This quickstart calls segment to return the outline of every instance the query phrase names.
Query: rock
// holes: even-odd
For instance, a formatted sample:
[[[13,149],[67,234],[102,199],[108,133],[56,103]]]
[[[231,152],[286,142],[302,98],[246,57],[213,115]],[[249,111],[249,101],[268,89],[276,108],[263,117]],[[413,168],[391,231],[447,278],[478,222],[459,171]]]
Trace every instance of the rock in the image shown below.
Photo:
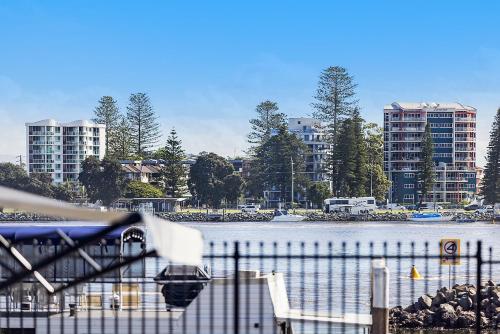
[[[445,294],[442,292],[440,290],[432,300],[432,306],[439,306],[447,301],[446,298]]]
[[[495,289],[491,291],[491,297],[495,300],[499,301],[500,299],[500,292],[498,288],[495,288]]]
[[[473,303],[471,298],[466,295],[465,295],[461,298],[460,298],[458,302],[460,306],[463,310],[467,311],[471,309],[472,309]]]
[[[455,310],[452,305],[448,304],[449,303],[445,303],[440,305],[438,313],[443,314],[441,313],[446,313],[455,314]]]
[[[427,295],[422,295],[418,300],[418,301],[420,305],[421,309],[430,309],[432,305],[433,300]]]
[[[484,299],[481,301],[480,308],[481,310],[485,310],[489,307],[490,303],[488,299]]]
[[[475,324],[475,314],[472,312],[464,312],[457,317],[456,326],[458,328],[466,328],[473,327]]]
[[[449,302],[455,300],[455,299],[457,295],[456,296],[456,291],[454,290],[450,290],[446,292],[445,291],[446,301]]]
[[[468,289],[466,285],[461,285],[455,284],[453,287],[453,289],[458,293],[456,294],[461,293],[466,293]]]

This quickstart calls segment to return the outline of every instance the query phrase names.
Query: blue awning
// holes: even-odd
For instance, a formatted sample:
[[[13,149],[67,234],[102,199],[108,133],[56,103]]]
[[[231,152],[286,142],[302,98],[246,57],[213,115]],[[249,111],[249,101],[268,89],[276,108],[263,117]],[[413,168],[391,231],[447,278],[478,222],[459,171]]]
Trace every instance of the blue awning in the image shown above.
[[[57,232],[58,229],[62,231],[72,239],[76,241],[83,239],[100,231],[107,227],[106,225],[78,226],[63,225],[59,226],[49,225],[50,226],[31,225],[26,225],[24,226],[20,224],[19,226],[0,226],[0,235],[9,240],[14,242],[25,241],[30,241],[36,239],[40,241],[45,240],[50,240],[55,243],[59,242],[61,238]],[[104,236],[105,241],[112,241],[120,238],[123,232],[127,230],[138,230],[134,227],[119,227]]]

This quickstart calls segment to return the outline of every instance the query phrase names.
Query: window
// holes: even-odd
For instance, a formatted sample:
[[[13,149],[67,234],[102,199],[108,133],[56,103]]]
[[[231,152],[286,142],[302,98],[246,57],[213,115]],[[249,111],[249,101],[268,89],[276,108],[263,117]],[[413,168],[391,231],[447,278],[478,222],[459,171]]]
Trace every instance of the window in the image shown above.
[[[452,138],[452,133],[432,133],[432,138]]]
[[[404,184],[404,189],[414,189],[414,186],[416,185],[412,184]]]
[[[404,178],[415,178],[415,173],[404,173]]]
[[[433,128],[452,128],[452,123],[430,123],[430,127]]]
[[[404,200],[412,200],[414,199],[414,195],[412,194],[405,194],[404,196]]]

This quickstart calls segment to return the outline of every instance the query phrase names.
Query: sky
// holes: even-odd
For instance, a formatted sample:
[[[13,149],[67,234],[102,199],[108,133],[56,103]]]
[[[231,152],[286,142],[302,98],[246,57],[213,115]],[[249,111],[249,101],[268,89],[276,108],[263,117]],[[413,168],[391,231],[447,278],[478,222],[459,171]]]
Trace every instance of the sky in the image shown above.
[[[278,102],[281,111],[292,117],[312,115],[311,105],[320,72],[328,66],[344,66],[355,77],[363,118],[382,125],[383,106],[394,101],[413,102],[458,102],[476,107],[478,121],[477,156],[479,165],[484,165],[488,135],[495,112],[500,105],[500,37],[498,25],[499,1],[488,1],[259,1],[47,1],[5,0],[0,2],[0,160],[15,160],[15,155],[25,155],[25,123],[50,118],[66,121],[91,118],[98,99],[103,95],[111,95],[117,99],[121,111],[125,112],[129,93],[148,92],[165,134],[175,127],[188,153],[212,151],[225,156],[241,155],[247,148],[246,137],[255,107],[259,102],[268,99]]]

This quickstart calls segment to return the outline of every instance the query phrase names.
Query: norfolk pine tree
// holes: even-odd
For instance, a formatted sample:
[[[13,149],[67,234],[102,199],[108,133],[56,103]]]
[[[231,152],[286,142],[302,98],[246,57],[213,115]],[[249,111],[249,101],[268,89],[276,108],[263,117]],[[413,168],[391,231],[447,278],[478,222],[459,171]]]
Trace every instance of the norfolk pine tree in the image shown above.
[[[124,116],[121,116],[119,121],[116,126],[112,140],[109,144],[110,144],[110,149],[109,156],[119,160],[124,160],[129,159],[134,155],[133,148],[133,144],[130,124]]]
[[[432,136],[429,123],[427,123],[425,129],[424,135],[422,139],[421,145],[422,149],[420,158],[420,162],[418,176],[419,183],[421,187],[421,196],[418,206],[419,210],[423,201],[428,195],[430,191],[432,191],[435,180],[435,164],[433,160],[433,143]]]
[[[249,143],[258,145],[262,144],[270,138],[272,130],[281,128],[282,126],[286,124],[286,115],[279,112],[279,108],[277,103],[272,101],[266,100],[257,105],[255,110],[257,114],[256,118],[250,120],[251,127],[251,131],[248,137]]]
[[[316,102],[312,103],[314,110],[313,117],[325,123],[326,123],[325,136],[326,141],[332,152],[336,151],[338,142],[337,138],[339,134],[341,122],[345,116],[351,116],[357,108],[358,102],[356,98],[356,90],[357,85],[352,77],[345,68],[338,66],[333,66],[323,70],[320,76],[315,96]],[[335,183],[337,183],[337,191],[340,186],[337,179],[338,171],[338,158],[334,153],[328,155],[325,170],[335,187]]]
[[[94,121],[99,124],[103,124],[106,126],[105,133],[105,151],[107,155],[109,153],[110,145],[114,138],[116,127],[118,125],[120,118],[119,110],[113,97],[109,96],[102,96],[98,102],[98,106],[94,110],[95,117]]]
[[[160,127],[149,98],[147,94],[143,93],[134,93],[136,94],[131,94],[127,108],[127,117],[131,127],[132,140],[135,154],[139,157],[144,157],[153,146],[158,142],[160,135]]]
[[[165,161],[163,166],[161,172],[165,185],[166,194],[172,197],[181,197],[187,188],[186,184],[186,170],[183,164],[183,160],[185,159],[185,153],[181,145],[181,141],[177,136],[175,129],[172,129],[165,145],[159,152],[159,157]]]
[[[488,147],[487,160],[484,173],[484,177],[482,183],[482,195],[484,195],[486,202],[490,204],[500,203],[500,109],[498,109],[490,133],[490,139]]]

